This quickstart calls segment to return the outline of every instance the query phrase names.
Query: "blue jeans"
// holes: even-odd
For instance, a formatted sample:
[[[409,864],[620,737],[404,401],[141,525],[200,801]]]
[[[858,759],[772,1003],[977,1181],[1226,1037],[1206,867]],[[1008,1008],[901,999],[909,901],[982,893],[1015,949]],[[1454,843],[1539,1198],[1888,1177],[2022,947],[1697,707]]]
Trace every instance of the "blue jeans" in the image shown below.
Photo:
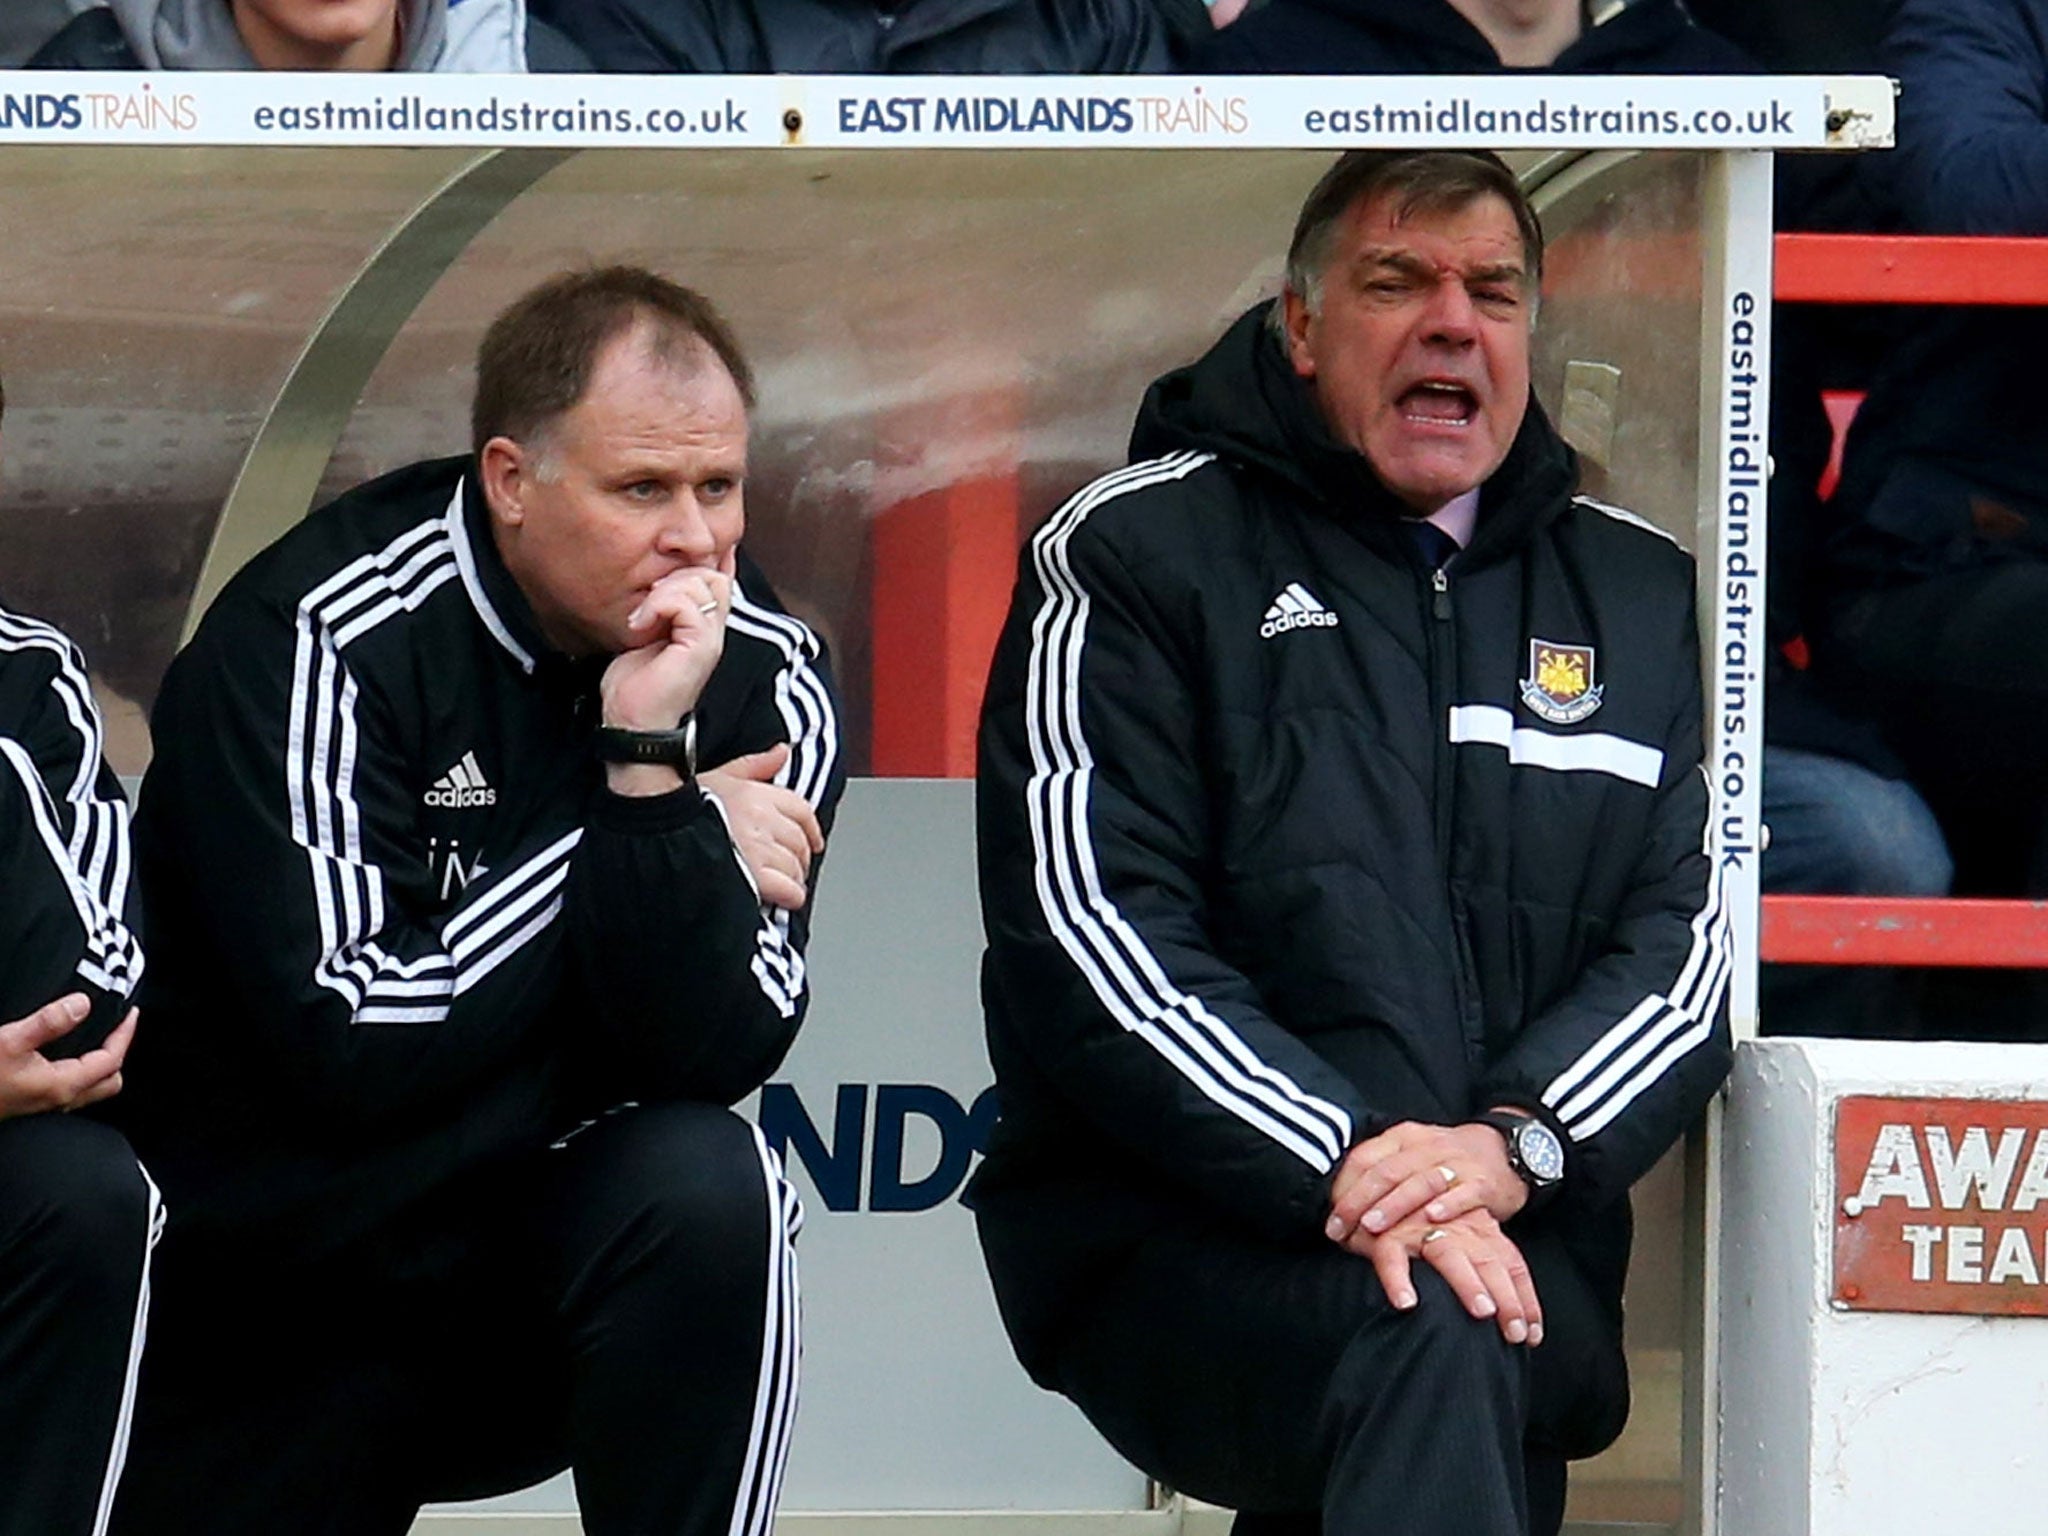
[[[1771,893],[1858,895],[1946,896],[1954,870],[1946,843],[1930,809],[1909,782],[1884,777],[1849,760],[1786,747],[1765,748],[1762,816],[1770,838],[1762,860],[1762,888]]]
[[[1762,865],[1762,889],[1770,893],[1882,896],[1945,896],[1954,870],[1946,842],[1930,809],[1910,783],[1885,777],[1848,760],[1790,748],[1767,747],[1764,755],[1763,818],[1770,834]],[[1916,991],[1899,972],[1863,967],[1765,965],[1760,980],[1761,1027],[1765,1033],[1881,1038],[1917,1038],[1923,1033]]]

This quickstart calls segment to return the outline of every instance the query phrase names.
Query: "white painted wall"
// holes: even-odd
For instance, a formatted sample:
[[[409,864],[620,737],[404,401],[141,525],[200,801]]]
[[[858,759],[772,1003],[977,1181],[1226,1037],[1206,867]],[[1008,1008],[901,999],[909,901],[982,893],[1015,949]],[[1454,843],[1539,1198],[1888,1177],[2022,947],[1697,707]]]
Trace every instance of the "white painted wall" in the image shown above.
[[[1836,1102],[1852,1095],[2048,1100],[2048,1046],[1900,1043],[1778,1039],[1753,1042],[1739,1049],[1726,1122],[1724,1227],[1721,1246],[1721,1536],[2039,1536],[2048,1531],[2048,1318],[1850,1313],[1832,1305],[1833,1127]]]

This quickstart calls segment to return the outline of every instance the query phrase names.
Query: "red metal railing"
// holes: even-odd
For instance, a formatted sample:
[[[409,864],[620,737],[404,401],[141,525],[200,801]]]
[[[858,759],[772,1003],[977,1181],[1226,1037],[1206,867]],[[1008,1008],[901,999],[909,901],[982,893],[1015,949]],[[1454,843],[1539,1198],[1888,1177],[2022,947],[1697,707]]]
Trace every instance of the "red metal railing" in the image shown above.
[[[1779,963],[2048,968],[2048,902],[1766,895],[1762,900],[1761,959]],[[1839,303],[2048,304],[2048,239],[1780,234],[1775,239],[1774,294],[1781,301]]]
[[[1849,965],[2048,968],[2048,901],[1806,896],[1764,896],[1759,950],[1764,960],[1779,963]]]
[[[1785,302],[2048,305],[2048,240],[2021,238],[1787,234],[1775,236],[1774,296]]]

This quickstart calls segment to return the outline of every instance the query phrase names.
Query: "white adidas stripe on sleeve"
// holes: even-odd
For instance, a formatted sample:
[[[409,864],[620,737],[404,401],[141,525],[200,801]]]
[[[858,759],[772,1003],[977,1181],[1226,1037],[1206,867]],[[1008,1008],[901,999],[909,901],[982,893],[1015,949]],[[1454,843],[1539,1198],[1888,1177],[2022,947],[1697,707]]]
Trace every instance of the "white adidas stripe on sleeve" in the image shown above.
[[[1543,1091],[1542,1098],[1575,1140],[1586,1140],[1607,1127],[1687,1053],[1710,1040],[1732,965],[1732,944],[1726,909],[1726,886],[1715,860],[1703,904],[1690,921],[1691,944],[1668,992],[1646,995],[1605,1032]]]
[[[402,961],[377,943],[389,907],[384,874],[365,855],[355,781],[357,762],[356,685],[342,654],[345,645],[396,615],[417,610],[443,583],[460,578],[455,542],[444,517],[411,528],[383,549],[349,564],[310,592],[299,607],[286,756],[286,789],[293,838],[307,853],[321,940],[313,979],[348,1002],[354,1022],[366,1024],[430,1024],[444,1020],[454,997],[472,988],[557,919],[578,830],[494,878],[448,921],[440,938],[445,950]],[[456,790],[481,787],[482,771],[470,751],[443,778]]]
[[[1068,544],[1093,511],[1124,494],[1182,478],[1210,462],[1211,455],[1185,453],[1128,467],[1085,488],[1052,517],[1032,540],[1032,561],[1045,597],[1032,621],[1025,713],[1033,770],[1025,789],[1034,853],[1034,882],[1049,929],[1113,1020],[1152,1048],[1210,1101],[1262,1132],[1319,1171],[1332,1169],[1352,1140],[1352,1120],[1343,1108],[1307,1091],[1263,1059],[1198,998],[1178,988],[1102,886],[1088,818],[1094,761],[1081,725],[1081,674],[1090,610],[1090,595],[1072,572]]]
[[[816,634],[800,620],[753,602],[736,582],[728,625],[736,632],[771,645],[783,658],[775,680],[775,700],[790,746],[790,755],[775,780],[817,807],[828,789],[839,752],[838,724],[828,688],[815,663],[821,652]],[[751,969],[763,993],[784,1019],[795,1015],[806,986],[805,960],[791,938],[789,914],[762,902]],[[725,807],[712,796],[713,805],[723,820]],[[734,856],[747,869],[735,845]]]

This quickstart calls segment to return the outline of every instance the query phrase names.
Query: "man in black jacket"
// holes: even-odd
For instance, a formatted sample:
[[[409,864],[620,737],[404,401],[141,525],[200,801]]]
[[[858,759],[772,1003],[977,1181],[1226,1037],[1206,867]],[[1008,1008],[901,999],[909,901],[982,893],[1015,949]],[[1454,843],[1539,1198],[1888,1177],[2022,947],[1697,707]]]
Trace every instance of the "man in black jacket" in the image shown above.
[[[740,550],[752,382],[730,331],[703,298],[641,269],[611,268],[554,278],[501,314],[479,349],[471,456],[398,470],[313,515],[238,573],[169,672],[153,718],[157,754],[143,789],[137,848],[147,896],[164,916],[149,1002],[157,1037],[133,1060],[127,1119],[180,1216],[166,1247],[162,1315],[117,1531],[404,1533],[424,1500],[504,1491],[572,1463],[588,1532],[766,1533],[786,1452],[795,1385],[794,1198],[760,1133],[727,1107],[760,1084],[787,1051],[804,1010],[807,900],[841,778],[833,704],[818,641],[776,604]]]
[[[1708,838],[1691,560],[1640,518],[1574,495],[1577,465],[1529,395],[1529,337],[1542,236],[1510,173],[1491,155],[1378,153],[1346,155],[1312,192],[1295,230],[1283,300],[1248,313],[1203,360],[1156,383],[1140,413],[1131,466],[1083,490],[1032,539],[985,700],[979,804],[988,1030],[1004,1111],[972,1195],[1005,1324],[1035,1379],[1072,1397],[1122,1452],[1175,1487],[1239,1508],[1245,1530],[1506,1536],[1558,1527],[1565,1461],[1611,1442],[1627,1412],[1619,1297],[1630,1243],[1627,1190],[1698,1114],[1726,1070],[1727,936]]]
[[[1397,74],[1490,74],[1504,69],[1592,74],[1750,74],[1758,68],[1739,48],[1693,22],[1680,0],[1535,0],[1284,0],[1271,1],[1195,46],[1189,70],[1202,73]]]
[[[136,933],[126,801],[101,755],[101,721],[78,648],[48,625],[0,609],[0,1022],[0,1105],[0,1536],[93,1536],[102,1531],[126,1450],[129,1409],[148,1308],[150,1261],[160,1210],[157,1195],[120,1133],[77,1111],[116,1095],[135,1022],[128,1001],[144,967]]]
[[[1126,74],[1164,71],[1172,66],[1169,27],[1152,0],[534,0],[534,14],[554,24],[603,71],[648,73],[1007,74]]]

